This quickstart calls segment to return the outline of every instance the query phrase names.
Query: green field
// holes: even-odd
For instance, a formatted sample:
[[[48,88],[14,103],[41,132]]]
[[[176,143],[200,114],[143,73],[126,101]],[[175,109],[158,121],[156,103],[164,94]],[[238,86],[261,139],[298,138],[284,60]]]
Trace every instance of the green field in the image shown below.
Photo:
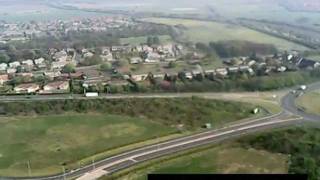
[[[232,122],[254,116],[251,112],[255,105],[217,100],[211,100],[192,97],[193,98],[157,99],[127,99],[105,100],[77,100],[29,102],[0,103],[0,107],[6,110],[7,116],[2,116],[0,122],[0,176],[28,176],[28,162],[30,162],[33,175],[46,175],[60,172],[63,164],[70,170],[91,162],[93,157],[96,160],[134,148],[187,134],[204,130],[200,128],[206,123],[212,123],[213,128],[217,128]],[[180,131],[176,128],[179,123],[185,126]]]
[[[152,138],[156,136],[163,136],[174,132],[174,129],[142,118],[133,118],[122,116],[95,114],[72,114],[68,115],[56,115],[28,117],[22,117],[2,118],[0,124],[1,125],[0,132],[0,175],[28,175],[27,162],[30,161],[33,175],[44,175],[59,172],[61,172],[61,164],[66,163],[67,167],[71,167],[78,166],[77,160],[85,158],[104,151],[108,149],[126,145],[131,143],[138,142]]]
[[[125,44],[138,45],[147,43],[147,37],[149,36],[141,36],[137,37],[123,38],[121,38],[120,41],[121,44]],[[162,36],[158,36],[160,40],[160,42],[161,44],[165,44],[171,42],[172,42],[172,38],[168,35],[160,35]]]
[[[288,157],[282,154],[270,153],[266,151],[251,149],[246,149],[229,143],[229,144],[217,146],[204,150],[200,150],[193,152],[179,155],[171,158],[151,162],[140,166],[139,170],[132,169],[128,174],[118,177],[118,179],[143,180],[147,179],[146,174],[155,173],[174,173],[172,174],[181,173],[288,173],[287,161]],[[108,177],[103,178],[108,180]]]
[[[307,49],[307,48],[291,42],[249,29],[247,28],[235,25],[231,25],[215,22],[204,21],[190,20],[180,19],[158,18],[146,18],[145,21],[165,24],[170,25],[183,25],[188,29],[184,33],[182,39],[195,42],[203,42],[207,43],[211,41],[237,40],[242,40],[249,41],[257,43],[273,44],[280,49],[284,50],[285,49],[298,49],[303,50]]]
[[[311,92],[304,95],[300,97],[296,100],[297,105],[301,107],[308,112],[311,113],[320,115],[320,92],[318,91],[314,92]]]

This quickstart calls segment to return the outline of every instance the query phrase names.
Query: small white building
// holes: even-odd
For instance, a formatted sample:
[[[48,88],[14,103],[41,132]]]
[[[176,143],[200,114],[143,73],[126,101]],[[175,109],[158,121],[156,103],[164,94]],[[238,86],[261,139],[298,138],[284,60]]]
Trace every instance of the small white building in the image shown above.
[[[20,66],[21,65],[20,62],[17,61],[9,63],[9,67],[12,68],[16,68]]]
[[[8,67],[9,66],[5,63],[1,63],[0,66],[0,71],[6,71]]]
[[[34,63],[38,68],[45,68],[46,66],[45,59],[43,58],[38,58],[40,59],[36,59],[35,58]]]
[[[7,70],[7,74],[13,74],[17,72],[17,69],[15,68],[8,68]]]
[[[35,63],[31,60],[24,60],[26,61],[22,61],[22,65],[31,66],[35,65],[33,64]]]

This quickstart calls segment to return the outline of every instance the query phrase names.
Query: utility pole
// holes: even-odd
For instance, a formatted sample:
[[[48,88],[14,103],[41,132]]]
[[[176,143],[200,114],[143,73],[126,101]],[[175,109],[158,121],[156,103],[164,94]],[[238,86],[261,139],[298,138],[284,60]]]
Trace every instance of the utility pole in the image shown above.
[[[63,176],[63,180],[66,180],[65,168],[66,167],[62,166]]]
[[[30,161],[30,160],[27,162],[28,170],[28,174],[30,178],[32,174],[31,168]]]
[[[92,158],[93,170],[95,170],[95,160],[93,156]]]

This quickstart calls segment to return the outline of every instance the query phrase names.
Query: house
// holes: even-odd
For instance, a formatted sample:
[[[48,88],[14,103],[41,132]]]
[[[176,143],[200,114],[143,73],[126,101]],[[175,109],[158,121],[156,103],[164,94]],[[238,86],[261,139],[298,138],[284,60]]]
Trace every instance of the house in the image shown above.
[[[37,92],[40,88],[39,85],[38,85],[34,83],[29,83],[27,84],[22,84],[15,87],[14,90],[17,93],[33,93]]]
[[[20,66],[21,65],[20,62],[17,61],[9,63],[9,67],[12,68],[16,68]]]
[[[49,92],[58,91],[67,91],[69,88],[69,82],[67,81],[56,81],[58,82],[53,82],[48,84],[44,86],[43,90],[46,91],[51,91]]]
[[[216,75],[215,70],[205,70],[205,74],[208,75],[215,75],[215,73]]]
[[[7,70],[7,74],[13,74],[17,72],[17,69],[15,68],[8,68]]]
[[[8,67],[9,66],[5,63],[1,63],[0,66],[0,71],[6,71]]]
[[[112,52],[127,51],[131,48],[128,46],[112,46],[111,49]]]
[[[82,57],[86,58],[90,58],[94,56],[95,55],[91,52],[88,52],[82,55],[84,56]]]
[[[219,68],[215,70],[216,72],[216,74],[223,76],[227,76],[228,74],[228,70],[225,68]]]
[[[186,79],[191,80],[193,79],[193,76],[191,72],[186,72],[185,75]]]
[[[32,78],[34,75],[31,73],[17,73],[16,76],[25,77]]]
[[[161,56],[157,53],[150,52],[152,53],[148,53],[147,58],[145,60],[146,63],[156,63],[160,62],[160,60]]]
[[[281,66],[277,68],[277,71],[280,72],[284,72],[288,69],[284,66]]]
[[[256,64],[256,61],[254,60],[252,60],[248,62],[248,66],[250,66],[250,67]]]
[[[61,69],[66,65],[69,63],[66,61],[60,61],[58,62],[52,62],[51,67],[53,69]]]
[[[242,65],[244,66],[239,66],[239,70],[242,72],[248,72],[248,71],[250,67],[248,66]]]
[[[46,68],[46,66],[45,59],[43,58],[38,58],[40,59],[36,59],[35,58],[34,63],[38,68]]]
[[[26,61],[22,61],[22,65],[29,66],[34,66],[34,62],[31,60],[24,60]]]
[[[109,54],[102,54],[101,57],[103,61],[107,61],[110,62],[115,61],[113,57],[112,53],[107,53]]]
[[[148,74],[142,74],[138,75],[132,75],[131,78],[135,81],[137,82],[146,80],[148,76]]]
[[[239,67],[228,67],[228,72],[231,73],[238,73],[239,71]]]
[[[138,57],[132,57],[130,60],[130,64],[138,64],[142,62],[142,58]]]
[[[3,85],[4,83],[9,81],[9,77],[8,74],[3,74],[5,75],[0,75],[0,85]]]
[[[61,50],[63,51],[56,52],[53,57],[54,60],[62,62],[60,61],[67,61],[68,56],[66,51],[65,50]]]
[[[61,74],[61,72],[59,71],[52,71],[50,72],[44,72],[43,75],[52,79],[53,79],[60,76]]]

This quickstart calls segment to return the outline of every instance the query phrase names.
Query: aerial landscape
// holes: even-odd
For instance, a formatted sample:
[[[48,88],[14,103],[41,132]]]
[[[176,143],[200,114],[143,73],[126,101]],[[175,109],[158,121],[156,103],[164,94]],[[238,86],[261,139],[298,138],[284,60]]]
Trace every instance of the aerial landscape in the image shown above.
[[[316,0],[156,0],[0,0],[0,179],[9,180],[114,180],[147,180],[150,174],[184,175],[186,179],[190,175],[240,174],[265,176],[274,174],[289,175],[306,175],[308,180],[320,180],[320,2]]]

